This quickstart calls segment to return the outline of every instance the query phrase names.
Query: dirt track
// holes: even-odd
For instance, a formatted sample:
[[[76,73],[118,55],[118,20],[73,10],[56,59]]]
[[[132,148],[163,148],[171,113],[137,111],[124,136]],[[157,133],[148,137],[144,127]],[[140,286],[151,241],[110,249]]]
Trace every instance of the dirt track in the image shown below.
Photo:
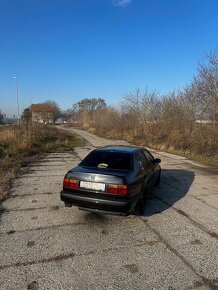
[[[9,198],[2,203],[0,214],[0,289],[79,289],[172,289],[197,289],[201,290],[210,289],[218,289],[218,181],[216,171],[181,157],[161,152],[153,151],[154,156],[162,159],[163,174],[160,188],[154,190],[147,202],[144,217],[128,216],[130,217],[102,216],[80,211],[76,208],[65,208],[59,198],[63,177],[66,171],[77,164],[89,151],[95,147],[111,144],[125,144],[125,142],[105,139],[78,130],[68,129],[77,133],[87,139],[90,145],[83,148],[76,148],[75,153],[51,153],[37,163],[32,164],[24,175],[20,175],[14,182]]]

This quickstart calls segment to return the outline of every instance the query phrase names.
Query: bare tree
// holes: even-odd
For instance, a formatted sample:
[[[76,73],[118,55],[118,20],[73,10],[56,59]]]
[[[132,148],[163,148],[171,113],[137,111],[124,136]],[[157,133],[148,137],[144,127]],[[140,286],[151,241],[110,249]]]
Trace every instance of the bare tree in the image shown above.
[[[160,115],[159,112],[161,105],[159,94],[155,91],[150,91],[147,89],[144,91],[140,91],[142,90],[138,89],[133,93],[131,93],[125,96],[122,106],[123,110],[131,112],[135,112],[138,117],[139,121],[143,123],[147,123],[158,122],[160,118],[159,119]]]
[[[55,101],[51,100],[47,100],[43,103],[46,104],[50,105],[50,107],[54,109],[52,109],[53,113],[53,122],[54,124],[56,120],[61,117],[62,113],[59,106]]]
[[[214,125],[218,120],[218,63],[218,47],[215,51],[208,54],[206,60],[208,61],[205,63],[199,63],[197,73],[193,80],[191,84],[191,88],[193,96],[197,101],[197,106],[199,117],[210,120],[214,122]]]
[[[86,125],[93,122],[94,120],[94,116],[98,111],[105,110],[107,107],[105,100],[101,98],[93,98],[87,99],[89,98],[85,98],[80,101],[74,104],[73,103],[73,108],[71,110],[71,114],[74,118],[75,119],[80,122],[84,124],[82,125]]]
[[[208,54],[204,63],[199,63],[196,74],[188,85],[180,91],[172,91],[165,95],[161,95],[154,90],[145,89],[145,91],[138,89],[126,95],[118,109],[108,107],[103,99],[83,99],[74,105],[69,113],[74,120],[80,121],[83,126],[91,127],[99,134],[114,138],[122,138],[140,144],[163,149],[177,150],[181,150],[187,153],[202,154],[213,155],[217,150],[217,143],[218,101],[218,48],[213,53]],[[203,122],[200,124],[196,122],[199,118]],[[210,123],[213,122],[213,127]]]
[[[32,120],[31,110],[28,108],[24,109],[24,110],[21,116],[21,120],[26,124],[30,123]]]

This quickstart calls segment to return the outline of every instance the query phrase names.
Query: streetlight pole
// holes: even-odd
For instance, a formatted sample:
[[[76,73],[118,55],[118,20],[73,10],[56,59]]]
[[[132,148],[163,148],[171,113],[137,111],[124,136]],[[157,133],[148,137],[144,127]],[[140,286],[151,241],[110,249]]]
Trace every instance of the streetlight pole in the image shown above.
[[[17,99],[17,107],[18,119],[18,123],[19,121],[19,116],[20,118],[19,113],[19,88],[18,79],[15,75],[13,78],[14,79],[16,79],[16,85]]]

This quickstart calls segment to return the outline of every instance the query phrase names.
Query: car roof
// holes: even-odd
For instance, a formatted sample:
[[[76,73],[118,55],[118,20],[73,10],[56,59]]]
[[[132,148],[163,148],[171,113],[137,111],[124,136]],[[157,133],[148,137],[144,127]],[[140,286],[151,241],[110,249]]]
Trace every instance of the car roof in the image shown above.
[[[129,153],[133,153],[133,152],[141,149],[141,147],[133,146],[124,146],[118,145],[120,146],[110,146],[100,147],[94,150],[97,151],[102,151],[112,152]]]

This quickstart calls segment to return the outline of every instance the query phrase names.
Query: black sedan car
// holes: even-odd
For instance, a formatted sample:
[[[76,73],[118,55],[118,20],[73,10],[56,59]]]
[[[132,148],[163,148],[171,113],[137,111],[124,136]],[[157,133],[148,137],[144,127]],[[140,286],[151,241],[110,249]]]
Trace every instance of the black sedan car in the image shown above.
[[[62,200],[68,208],[74,205],[79,207],[79,209],[107,214],[126,215],[133,213],[143,214],[144,210],[146,194],[151,187],[155,185],[159,185],[160,181],[161,169],[159,164],[161,160],[153,157],[151,153],[144,148],[129,146],[109,146],[95,149],[85,157],[79,165],[67,172],[64,178],[63,185],[63,189],[60,194]]]

